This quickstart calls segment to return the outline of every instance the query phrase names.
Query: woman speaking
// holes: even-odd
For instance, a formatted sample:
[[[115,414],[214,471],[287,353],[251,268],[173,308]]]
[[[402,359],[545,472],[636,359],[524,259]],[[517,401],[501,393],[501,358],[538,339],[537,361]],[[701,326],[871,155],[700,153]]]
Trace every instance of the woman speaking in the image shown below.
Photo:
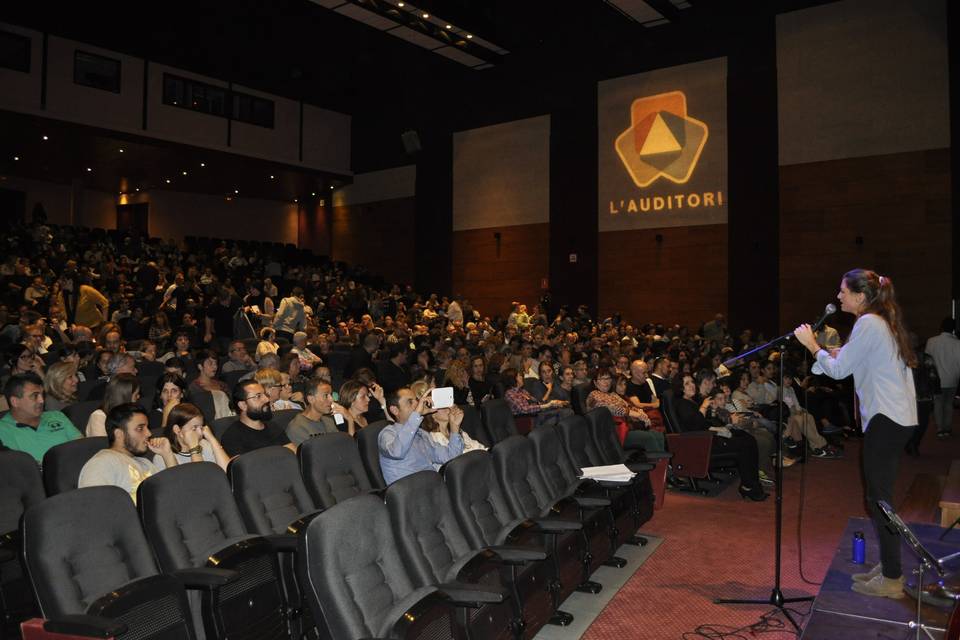
[[[842,310],[854,314],[857,318],[847,343],[840,349],[827,352],[819,346],[809,325],[803,324],[793,332],[800,343],[813,353],[820,368],[831,378],[840,379],[853,375],[864,430],[863,465],[866,498],[880,545],[880,563],[867,573],[853,575],[853,590],[866,595],[893,598],[903,598],[899,537],[887,529],[885,517],[877,505],[877,500],[892,502],[899,458],[917,423],[914,383],[909,368],[916,366],[917,361],[902,321],[902,313],[896,301],[893,284],[889,278],[868,270],[855,269],[843,275],[838,296]]]

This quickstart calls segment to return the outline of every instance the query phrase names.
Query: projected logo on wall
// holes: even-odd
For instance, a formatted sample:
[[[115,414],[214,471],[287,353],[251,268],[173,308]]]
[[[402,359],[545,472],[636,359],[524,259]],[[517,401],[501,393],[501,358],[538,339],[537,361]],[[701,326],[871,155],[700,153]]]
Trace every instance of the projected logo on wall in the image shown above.
[[[705,123],[688,116],[685,93],[678,91],[635,99],[631,105],[631,126],[616,139],[615,148],[626,169],[637,187],[644,188],[662,177],[678,184],[686,183],[693,173],[708,137],[708,128]]]

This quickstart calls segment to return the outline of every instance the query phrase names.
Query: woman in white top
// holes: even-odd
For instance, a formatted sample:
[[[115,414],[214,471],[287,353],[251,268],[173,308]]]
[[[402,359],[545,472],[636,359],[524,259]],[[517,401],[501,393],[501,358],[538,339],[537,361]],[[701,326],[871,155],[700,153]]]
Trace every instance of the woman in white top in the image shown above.
[[[450,430],[449,425],[451,420],[458,422],[462,421],[464,413],[461,407],[456,405],[446,409],[439,409],[424,418],[420,426],[422,430],[427,431],[432,439],[442,446],[447,446],[449,442]],[[474,450],[487,450],[486,446],[470,437],[462,428],[460,432],[464,442],[463,454]],[[439,469],[439,465],[434,465]]]
[[[277,354],[279,349],[279,345],[276,341],[276,331],[271,327],[263,327],[259,332],[260,340],[257,346],[255,358],[258,363],[264,355],[271,354]]]
[[[164,434],[171,444],[171,449],[178,464],[193,462],[214,462],[225,471],[231,458],[224,450],[210,428],[204,424],[204,418],[201,412],[195,405],[188,403],[181,403],[172,408],[168,415]],[[160,469],[166,469],[165,461],[157,454],[154,458],[154,464]]]
[[[91,413],[85,428],[85,433],[87,437],[107,435],[105,425],[106,416],[113,407],[128,403],[138,403],[140,398],[140,383],[135,375],[128,373],[118,373],[105,386],[103,401],[101,407]]]
[[[802,325],[794,331],[797,338],[816,358],[813,373],[822,372],[834,379],[842,379],[852,374],[865,433],[863,447],[863,467],[866,497],[880,544],[880,563],[869,572],[854,575],[853,590],[868,595],[901,599],[903,583],[900,560],[900,538],[886,528],[886,519],[877,504],[880,500],[892,503],[899,458],[917,423],[915,389],[910,369],[917,364],[890,278],[868,270],[856,269],[846,273],[842,279],[838,296],[842,310],[858,316],[846,345],[839,349],[822,350],[809,325]]]

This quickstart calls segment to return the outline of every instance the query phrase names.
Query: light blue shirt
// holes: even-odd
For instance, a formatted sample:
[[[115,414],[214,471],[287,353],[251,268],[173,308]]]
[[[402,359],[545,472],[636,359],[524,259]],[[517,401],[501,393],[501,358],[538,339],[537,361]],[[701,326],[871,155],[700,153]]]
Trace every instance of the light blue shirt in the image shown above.
[[[817,351],[817,365],[828,376],[835,379],[842,379],[852,374],[856,393],[859,400],[863,429],[867,430],[870,420],[877,414],[882,414],[902,426],[914,426],[918,423],[914,382],[909,368],[900,356],[895,339],[885,320],[874,314],[864,314],[858,318],[847,342],[840,350],[836,358],[832,358],[826,350]],[[814,367],[813,373],[820,372]]]
[[[381,468],[385,481],[388,485],[406,476],[422,470],[435,470],[435,465],[440,465],[461,454],[464,448],[464,441],[459,433],[451,433],[449,444],[445,446],[434,441],[429,434],[418,428],[424,418],[416,411],[411,414],[404,424],[392,424],[384,428],[379,435],[378,442]]]

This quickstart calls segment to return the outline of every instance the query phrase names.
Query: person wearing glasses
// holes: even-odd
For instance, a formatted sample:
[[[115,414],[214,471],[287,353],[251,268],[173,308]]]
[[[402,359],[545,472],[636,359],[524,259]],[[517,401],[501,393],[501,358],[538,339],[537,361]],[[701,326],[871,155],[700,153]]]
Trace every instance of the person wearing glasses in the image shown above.
[[[289,376],[274,368],[264,368],[256,371],[253,378],[263,386],[270,399],[272,411],[293,409],[300,411],[303,407],[290,399],[293,389]]]
[[[222,448],[232,457],[264,447],[277,445],[286,446],[295,452],[296,446],[290,443],[284,429],[270,422],[273,416],[270,399],[262,384],[254,380],[243,380],[235,386],[232,397],[239,418],[227,428],[221,439]]]

